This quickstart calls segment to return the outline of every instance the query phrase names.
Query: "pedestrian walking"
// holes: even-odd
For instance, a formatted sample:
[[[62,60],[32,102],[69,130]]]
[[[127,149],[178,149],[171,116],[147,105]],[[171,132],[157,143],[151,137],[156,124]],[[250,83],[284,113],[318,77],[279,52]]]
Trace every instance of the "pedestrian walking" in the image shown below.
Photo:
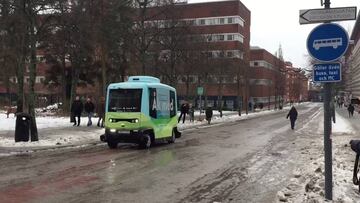
[[[289,113],[288,113],[286,118],[288,119],[290,117],[291,128],[293,131],[295,126],[295,122],[297,119],[298,113],[295,107],[294,106],[290,109]]]
[[[88,97],[86,102],[84,106],[85,110],[85,113],[86,111],[88,117],[88,121],[87,126],[91,126],[92,125],[92,121],[91,119],[93,116],[95,108],[94,104],[92,102],[90,97]]]
[[[206,118],[206,119],[208,122],[208,124],[210,124],[213,114],[213,112],[212,107],[208,106],[210,107],[207,107],[205,112]]]
[[[83,103],[81,101],[79,96],[76,96],[75,100],[72,102],[71,109],[71,121],[75,123],[74,124],[73,126],[79,126],[81,119],[80,121],[81,114],[83,110]],[[76,120],[77,117],[77,122]]]
[[[353,117],[354,110],[355,110],[354,106],[350,103],[348,106],[347,111],[348,109],[349,117]]]
[[[194,115],[195,111],[194,107],[190,102],[189,109],[190,122],[194,122]]]
[[[180,115],[178,119],[178,124],[180,121],[182,117],[183,120],[183,124],[185,121],[186,114],[188,114],[189,110],[189,105],[185,102],[181,105],[180,109],[180,113],[181,111]]]
[[[97,126],[100,127],[104,127],[104,123],[105,111],[105,98],[103,97],[101,97],[96,109],[98,115],[98,119]]]

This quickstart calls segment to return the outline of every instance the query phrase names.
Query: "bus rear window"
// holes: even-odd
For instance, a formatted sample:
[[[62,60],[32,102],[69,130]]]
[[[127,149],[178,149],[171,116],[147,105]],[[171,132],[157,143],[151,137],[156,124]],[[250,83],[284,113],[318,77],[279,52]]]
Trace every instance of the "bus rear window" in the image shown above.
[[[142,89],[111,89],[109,93],[109,97],[108,112],[141,112],[141,105]]]

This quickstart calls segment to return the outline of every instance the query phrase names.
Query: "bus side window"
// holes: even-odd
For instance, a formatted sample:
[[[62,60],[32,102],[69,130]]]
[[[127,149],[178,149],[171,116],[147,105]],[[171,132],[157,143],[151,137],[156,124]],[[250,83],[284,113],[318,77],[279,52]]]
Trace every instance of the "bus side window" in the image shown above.
[[[156,88],[149,88],[149,113],[150,117],[155,118],[157,118],[157,95]]]
[[[175,92],[170,90],[170,106],[169,104],[170,108],[170,117],[172,117],[176,116],[176,108],[175,104],[176,106],[175,97]]]

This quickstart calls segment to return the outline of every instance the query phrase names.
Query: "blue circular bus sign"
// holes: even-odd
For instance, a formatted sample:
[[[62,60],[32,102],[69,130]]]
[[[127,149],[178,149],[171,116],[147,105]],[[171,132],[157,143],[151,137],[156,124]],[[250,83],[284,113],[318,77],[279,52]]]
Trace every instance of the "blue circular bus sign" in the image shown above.
[[[349,41],[348,33],[340,26],[336,24],[330,23],[326,23],[318,26],[313,29],[310,33],[307,39],[307,48],[310,55],[314,58],[322,62],[327,62],[334,61],[338,59],[345,54],[348,47]]]

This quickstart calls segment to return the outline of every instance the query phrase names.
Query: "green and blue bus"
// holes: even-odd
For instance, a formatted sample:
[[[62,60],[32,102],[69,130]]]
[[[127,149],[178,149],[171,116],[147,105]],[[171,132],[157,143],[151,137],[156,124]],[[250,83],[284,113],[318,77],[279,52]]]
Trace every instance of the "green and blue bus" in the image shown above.
[[[156,142],[162,141],[163,142],[174,143],[176,138],[180,138],[181,134],[177,129],[177,98],[176,89],[170,86],[161,83],[159,79],[151,76],[130,76],[127,82],[115,83],[109,85],[107,89],[105,119],[105,136],[103,140],[107,142],[110,148],[116,148],[119,142],[132,143],[138,143],[141,148],[148,148]]]

